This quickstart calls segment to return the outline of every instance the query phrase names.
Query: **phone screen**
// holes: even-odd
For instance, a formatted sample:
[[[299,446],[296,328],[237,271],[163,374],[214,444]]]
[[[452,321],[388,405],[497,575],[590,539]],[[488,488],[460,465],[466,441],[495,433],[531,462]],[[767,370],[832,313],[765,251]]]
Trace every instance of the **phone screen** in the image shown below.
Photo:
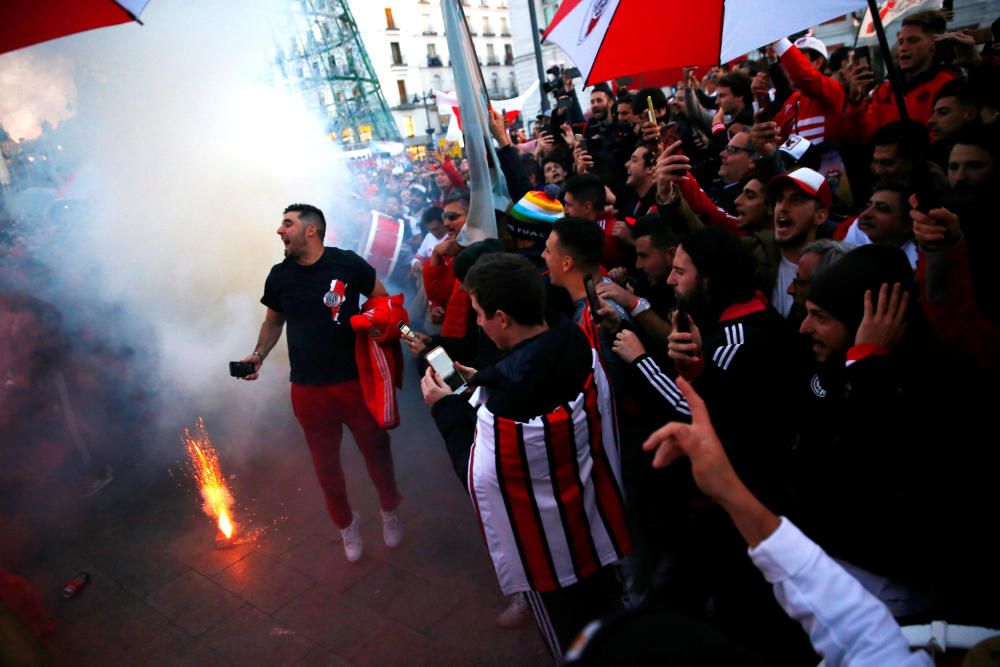
[[[402,334],[408,336],[413,337],[414,335],[413,331],[403,322],[399,322],[398,327]]]
[[[661,150],[665,150],[678,141],[681,140],[681,136],[678,130],[676,123],[672,122],[664,125],[660,128],[660,138]],[[682,149],[678,149],[675,154],[683,154]]]
[[[450,388],[456,392],[464,386],[464,382],[462,378],[455,369],[452,361],[446,352],[442,347],[436,347],[429,352],[426,356],[427,362]]]

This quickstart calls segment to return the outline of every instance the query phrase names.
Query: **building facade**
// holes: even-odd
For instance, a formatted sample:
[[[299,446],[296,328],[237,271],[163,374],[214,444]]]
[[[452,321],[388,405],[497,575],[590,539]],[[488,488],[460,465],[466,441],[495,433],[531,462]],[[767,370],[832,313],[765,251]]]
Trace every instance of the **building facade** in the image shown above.
[[[404,142],[409,145],[422,145],[443,138],[449,118],[437,114],[435,102],[430,96],[432,90],[453,91],[454,85],[447,43],[444,33],[440,0],[350,0],[350,6],[382,90]],[[463,0],[463,6],[490,98],[501,99],[516,96],[519,88],[514,73],[514,46],[507,0]]]

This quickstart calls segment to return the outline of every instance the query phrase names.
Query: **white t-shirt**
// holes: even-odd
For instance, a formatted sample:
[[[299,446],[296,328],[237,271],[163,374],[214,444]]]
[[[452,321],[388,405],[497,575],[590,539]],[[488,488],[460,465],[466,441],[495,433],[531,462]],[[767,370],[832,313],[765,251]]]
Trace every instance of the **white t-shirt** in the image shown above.
[[[773,306],[782,316],[787,318],[794,303],[794,297],[787,292],[795,277],[797,271],[798,265],[782,256],[779,265],[778,274],[775,286],[771,296],[771,302]]]
[[[437,238],[428,232],[423,239],[417,251],[412,260],[412,264],[421,264],[428,258],[429,258],[435,246],[445,239],[446,235],[442,234],[441,238]]]

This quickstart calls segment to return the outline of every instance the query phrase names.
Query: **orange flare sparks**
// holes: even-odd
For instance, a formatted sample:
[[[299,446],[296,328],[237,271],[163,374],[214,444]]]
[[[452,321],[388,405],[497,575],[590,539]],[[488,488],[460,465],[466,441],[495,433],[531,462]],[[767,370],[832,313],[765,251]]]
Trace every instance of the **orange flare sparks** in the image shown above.
[[[231,518],[231,508],[235,500],[226,484],[219,465],[218,456],[205,429],[203,419],[199,418],[195,436],[185,427],[183,440],[192,465],[193,475],[199,487],[203,500],[203,511],[210,516],[217,518],[219,531],[228,539],[232,538],[235,526]]]

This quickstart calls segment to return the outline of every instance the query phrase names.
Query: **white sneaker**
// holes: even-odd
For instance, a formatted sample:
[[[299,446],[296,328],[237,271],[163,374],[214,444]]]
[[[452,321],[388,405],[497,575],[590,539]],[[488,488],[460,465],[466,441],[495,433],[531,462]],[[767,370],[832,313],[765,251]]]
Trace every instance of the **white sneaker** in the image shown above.
[[[361,558],[363,551],[363,546],[362,537],[360,531],[360,515],[354,511],[352,522],[348,527],[340,530],[342,538],[346,559],[350,562],[357,562]]]
[[[496,622],[501,628],[510,629],[521,627],[532,621],[532,613],[526,598],[523,593],[516,593],[510,597],[510,601],[508,607],[497,617]]]
[[[403,538],[404,532],[403,524],[397,512],[395,511],[388,512],[382,511],[383,527],[383,536],[385,544],[388,548],[397,548],[401,543]]]

